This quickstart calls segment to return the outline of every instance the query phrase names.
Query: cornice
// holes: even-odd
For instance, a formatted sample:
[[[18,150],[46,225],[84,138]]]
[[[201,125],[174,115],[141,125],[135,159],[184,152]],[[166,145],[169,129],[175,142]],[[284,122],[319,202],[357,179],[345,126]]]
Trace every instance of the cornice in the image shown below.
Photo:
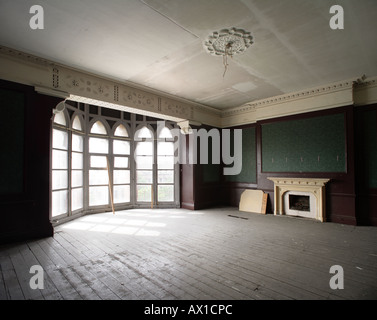
[[[251,102],[235,108],[227,109],[222,112],[222,117],[226,117],[252,112],[257,110],[263,108],[279,104],[292,102],[294,101],[317,97],[325,94],[329,94],[341,91],[348,90],[352,89],[354,80],[349,80],[345,81],[339,82],[313,88],[295,92],[272,97]]]
[[[284,116],[353,104],[359,106],[377,102],[377,78],[371,78],[351,79],[290,93],[250,102],[235,108],[221,110],[126,81],[118,81],[67,66],[30,54],[25,53],[8,47],[0,46],[0,58],[1,65],[0,74],[5,80],[14,81],[33,86],[64,93],[79,101],[86,101],[109,107],[157,117],[173,119],[177,121],[188,120],[217,127],[226,127],[251,123],[265,119]]]
[[[4,46],[0,46],[0,54],[29,70],[38,70],[39,74],[31,72],[24,73],[22,67],[16,69],[20,70],[4,70],[0,73],[6,75],[7,80],[14,81],[20,81],[25,84],[66,92],[78,101],[95,101],[103,106],[119,108],[130,110],[135,113],[148,114],[152,116],[168,117],[180,121],[187,119],[201,122],[212,125],[219,126],[220,110],[162,92],[124,81],[123,82],[97,75],[77,69]],[[6,62],[3,69],[7,69]]]

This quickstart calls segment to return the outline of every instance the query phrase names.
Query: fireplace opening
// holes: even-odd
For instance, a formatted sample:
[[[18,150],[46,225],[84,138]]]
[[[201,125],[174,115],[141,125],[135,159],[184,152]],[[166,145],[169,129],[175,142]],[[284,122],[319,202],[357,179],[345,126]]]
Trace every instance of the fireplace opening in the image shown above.
[[[290,194],[289,197],[289,209],[292,210],[303,211],[310,212],[310,197],[308,196],[298,195],[294,195]]]

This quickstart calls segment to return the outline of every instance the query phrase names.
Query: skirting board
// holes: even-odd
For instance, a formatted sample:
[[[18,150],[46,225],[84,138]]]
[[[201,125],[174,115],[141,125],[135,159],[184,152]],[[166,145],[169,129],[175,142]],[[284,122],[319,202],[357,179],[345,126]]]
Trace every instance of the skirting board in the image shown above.
[[[241,195],[239,206],[240,211],[256,213],[266,214],[266,210],[267,200],[268,194],[263,192],[262,190],[245,190]]]

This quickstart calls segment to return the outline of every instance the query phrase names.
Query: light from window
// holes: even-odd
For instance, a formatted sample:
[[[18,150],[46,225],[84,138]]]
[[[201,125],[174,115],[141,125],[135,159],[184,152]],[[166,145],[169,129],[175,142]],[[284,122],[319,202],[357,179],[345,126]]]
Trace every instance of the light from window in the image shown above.
[[[137,185],[137,201],[140,202],[151,202],[151,185]]]
[[[82,131],[82,127],[81,122],[78,116],[75,116],[74,120],[72,124],[72,128],[79,131]]]
[[[55,113],[54,119],[54,123],[64,126],[66,126],[66,121],[65,117],[64,112],[60,112],[56,114]]]
[[[124,125],[119,125],[115,131],[114,136],[121,137],[128,137],[128,132],[126,128],[125,129]]]
[[[92,206],[107,205],[109,202],[109,191],[108,186],[97,186],[93,187],[89,187],[89,205]]]
[[[107,154],[109,151],[109,144],[107,139],[98,138],[90,137],[89,140],[89,152],[92,153]]]
[[[107,168],[107,160],[106,156],[90,156],[90,166],[93,168]]]
[[[172,139],[173,137],[171,131],[166,127],[162,128],[162,129],[159,134],[159,138],[164,139]]]
[[[144,126],[140,129],[138,129],[135,133],[135,138],[140,139],[152,139],[153,137],[153,132],[152,134],[151,130]]]
[[[81,152],[83,152],[83,137],[79,135],[73,134],[72,135],[72,151]]]
[[[129,155],[130,153],[130,143],[129,141],[115,140],[114,139],[113,148],[113,152],[114,154],[123,155]]]
[[[106,129],[105,127],[101,121],[98,121],[93,124],[93,125],[90,132],[93,134],[97,134],[106,135],[107,133]]]

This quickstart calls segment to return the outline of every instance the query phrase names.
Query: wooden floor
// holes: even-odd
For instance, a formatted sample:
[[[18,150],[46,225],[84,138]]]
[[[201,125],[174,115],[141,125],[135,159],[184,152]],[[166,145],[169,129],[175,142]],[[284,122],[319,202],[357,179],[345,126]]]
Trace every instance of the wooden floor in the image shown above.
[[[233,208],[218,208],[204,211],[189,211],[181,209],[153,210],[137,209],[112,213],[89,215],[56,227],[54,237],[0,247],[0,299],[134,299],[138,300],[153,299],[195,300],[200,299],[230,300],[265,299],[377,299],[377,227],[356,227],[297,218],[243,213]],[[328,282],[333,275],[329,272],[332,265],[341,265],[344,271],[344,290],[332,290]],[[44,272],[44,289],[31,290],[29,281],[33,275],[29,272],[32,265],[40,265]]]

